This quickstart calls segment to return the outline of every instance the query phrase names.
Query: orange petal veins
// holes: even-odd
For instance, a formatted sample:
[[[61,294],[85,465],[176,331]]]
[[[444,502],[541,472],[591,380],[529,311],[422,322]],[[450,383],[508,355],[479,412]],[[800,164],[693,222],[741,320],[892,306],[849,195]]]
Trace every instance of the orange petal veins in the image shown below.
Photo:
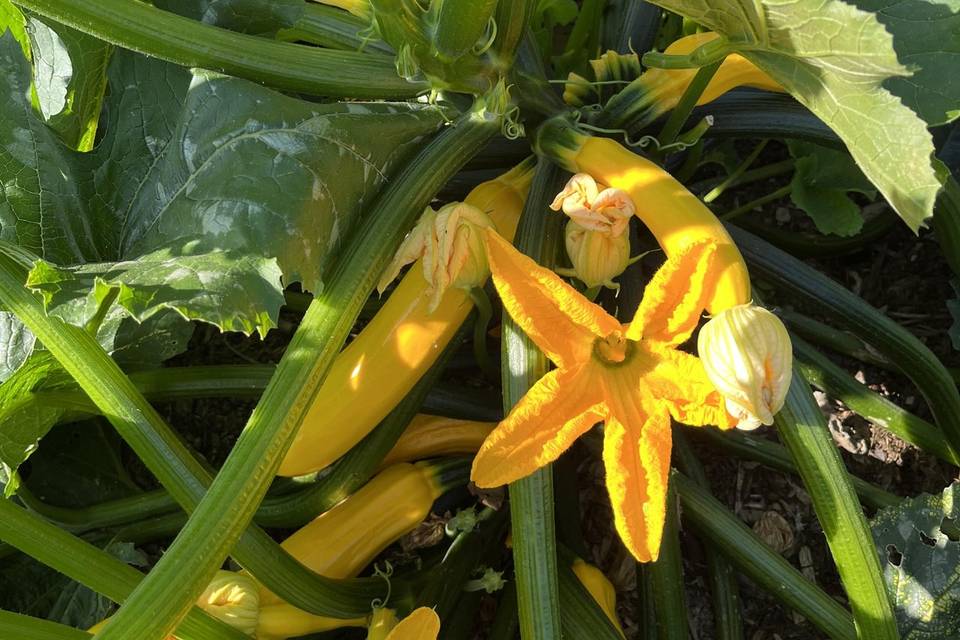
[[[712,241],[703,241],[691,245],[664,263],[646,286],[642,300],[626,334],[627,338],[633,340],[653,340],[673,345],[680,344],[687,340],[699,322],[700,316],[714,292],[718,275],[713,268],[717,245]]]
[[[387,635],[386,640],[436,640],[439,634],[441,624],[438,616],[433,609],[426,607],[419,607],[406,617]]]
[[[546,374],[530,389],[485,441],[474,460],[471,477],[478,486],[484,488],[496,487],[516,480],[555,460],[581,435],[603,419],[605,413],[599,389],[588,372],[557,369]]]
[[[674,419],[682,423],[695,426],[714,425],[723,429],[733,428],[736,424],[736,419],[727,412],[724,398],[708,378],[703,364],[700,359],[690,354],[668,347],[660,347],[654,344],[654,359],[657,363],[652,370],[644,374],[642,383],[651,394],[666,405]]]
[[[595,338],[604,337],[621,329],[620,324],[600,307],[590,302],[550,270],[544,268],[520,252],[492,230],[488,230],[485,235],[489,262],[495,285],[507,311],[527,335],[559,366],[571,366],[588,358]]]
[[[663,408],[653,403],[648,414],[637,406],[640,400],[638,396],[631,402],[619,402],[606,421],[603,456],[606,473],[606,482],[613,509],[616,528],[625,545],[639,562],[657,561],[659,553],[666,508],[666,496],[672,442],[669,413]]]

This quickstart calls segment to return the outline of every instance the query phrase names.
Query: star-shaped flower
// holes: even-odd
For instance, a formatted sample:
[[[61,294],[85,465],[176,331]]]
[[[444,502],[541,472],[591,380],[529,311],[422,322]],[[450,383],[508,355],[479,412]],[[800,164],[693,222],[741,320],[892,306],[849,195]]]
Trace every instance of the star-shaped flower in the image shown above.
[[[658,556],[665,514],[671,447],[671,416],[682,424],[733,427],[736,421],[725,411],[723,399],[709,380],[699,359],[677,348],[690,337],[715,286],[716,273],[712,266],[717,246],[711,241],[696,243],[669,259],[652,278],[630,325],[623,325],[553,273],[526,257],[489,229],[485,234],[489,262],[497,290],[509,315],[558,367],[539,380],[487,438],[473,463],[472,478],[479,487],[494,487],[516,480],[557,459],[577,438],[601,420],[605,424],[603,458],[616,527],[627,548],[640,561],[654,561]]]

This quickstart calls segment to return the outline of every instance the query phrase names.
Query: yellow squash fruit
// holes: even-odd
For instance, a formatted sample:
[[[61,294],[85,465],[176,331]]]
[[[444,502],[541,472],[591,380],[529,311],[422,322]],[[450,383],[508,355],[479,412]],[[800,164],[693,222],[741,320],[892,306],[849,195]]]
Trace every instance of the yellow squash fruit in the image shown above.
[[[462,420],[424,414],[418,414],[407,427],[403,434],[382,462],[381,468],[400,462],[409,462],[434,457],[462,454],[474,454],[497,423]]]
[[[377,425],[410,390],[436,360],[474,307],[467,291],[453,288],[445,293],[432,313],[429,287],[419,263],[410,268],[378,313],[340,354],[332,366],[279,470],[279,475],[294,476],[310,473],[326,467],[348,451]],[[506,174],[477,186],[464,201],[488,214],[501,235],[508,238],[513,237],[532,177],[532,163],[525,162]]]
[[[381,472],[356,493],[307,524],[280,545],[306,567],[326,577],[335,578],[353,578],[384,549],[397,539],[415,528],[429,514],[431,506],[441,492],[441,488],[429,467],[403,463],[394,465]],[[367,619],[343,620],[313,615],[293,607],[265,588],[261,588],[260,598],[261,608],[257,637],[261,640],[278,640],[345,626],[366,626]]]
[[[711,102],[725,93],[739,86],[746,86],[778,92],[785,92],[778,83],[748,60],[739,54],[728,54],[698,100],[697,105],[702,105]],[[670,69],[650,68],[640,78],[658,97],[658,109],[662,111],[673,110],[699,69]],[[703,45],[718,38],[718,34],[711,32],[704,32],[686,36],[677,40],[667,47],[664,53],[670,55],[688,55]]]
[[[561,119],[543,126],[537,141],[539,151],[570,171],[588,173],[598,182],[627,193],[633,202],[636,214],[650,230],[668,257],[676,257],[691,246],[704,241],[716,242],[714,266],[720,274],[715,291],[706,309],[713,314],[750,301],[750,283],[747,268],[740,252],[716,215],[668,172],[654,163],[630,151],[614,140],[589,136],[576,131],[574,127]]]
[[[620,633],[623,637],[623,631],[616,613],[616,589],[600,569],[578,558],[572,563],[571,568],[576,576]]]

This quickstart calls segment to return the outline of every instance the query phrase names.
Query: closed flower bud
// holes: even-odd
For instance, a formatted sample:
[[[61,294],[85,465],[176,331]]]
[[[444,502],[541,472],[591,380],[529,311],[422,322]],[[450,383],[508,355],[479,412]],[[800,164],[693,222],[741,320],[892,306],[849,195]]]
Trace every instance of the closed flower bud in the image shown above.
[[[620,275],[628,266],[630,259],[630,243],[628,234],[613,235],[603,232],[586,229],[572,219],[567,224],[565,232],[565,242],[567,253],[571,261],[575,275],[588,287],[605,286],[615,288],[612,279]]]
[[[765,309],[751,304],[744,304],[722,311],[706,323],[701,330],[698,339],[698,353],[711,382],[725,398],[727,411],[739,421],[738,428],[749,430],[762,425],[772,425],[774,415],[783,405],[792,375],[792,346],[787,330],[777,316]]]
[[[247,635],[254,636],[257,629],[260,606],[259,587],[251,577],[233,572],[220,570],[197,601],[197,605],[211,615]]]
[[[483,241],[482,228],[493,227],[493,223],[483,211],[471,205],[457,202],[449,204],[436,211],[428,207],[414,228],[403,241],[393,261],[380,281],[378,289],[381,293],[398,274],[402,267],[421,258],[424,276],[429,285],[430,311],[436,308],[447,289],[451,287],[470,289],[482,285],[490,275]]]

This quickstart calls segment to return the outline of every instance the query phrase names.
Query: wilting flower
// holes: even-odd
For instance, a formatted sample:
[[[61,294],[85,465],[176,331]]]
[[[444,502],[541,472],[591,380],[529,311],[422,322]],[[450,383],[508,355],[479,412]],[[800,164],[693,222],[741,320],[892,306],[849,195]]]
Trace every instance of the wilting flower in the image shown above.
[[[621,274],[630,262],[630,244],[627,232],[630,220],[635,212],[634,203],[623,190],[608,188],[601,190],[593,178],[586,173],[578,173],[572,177],[550,205],[553,210],[562,210],[570,218],[565,231],[565,241],[567,252],[573,266],[573,272],[587,287],[605,286],[616,288],[612,279]]]
[[[607,188],[601,189],[592,177],[585,173],[578,173],[572,177],[550,205],[553,210],[558,211],[562,209],[565,214],[585,229],[607,233],[611,235],[619,236],[627,230],[630,220],[635,213],[634,203],[627,193],[619,189]]]
[[[696,243],[669,259],[647,285],[642,301],[630,325],[623,325],[551,272],[528,259],[492,231],[485,232],[490,267],[505,310],[558,367],[539,380],[488,437],[474,461],[472,478],[479,487],[494,487],[516,480],[557,459],[580,435],[602,420],[605,424],[603,459],[617,530],[628,548],[640,562],[657,559],[665,515],[671,446],[671,417],[686,424],[732,428],[735,422],[724,408],[723,399],[709,380],[699,359],[676,348],[692,334],[715,285],[716,270],[712,268],[717,245],[711,241]]]
[[[724,397],[728,411],[738,419],[738,428],[748,430],[754,429],[761,425],[772,425],[774,415],[783,405],[792,375],[792,347],[788,332],[778,317],[766,309],[750,304],[744,304],[722,311],[704,325],[698,337],[698,350],[709,378]]]
[[[467,203],[457,202],[443,206],[438,212],[428,206],[412,231],[407,235],[378,285],[378,290],[381,294],[390,282],[396,278],[402,267],[421,258],[424,276],[430,286],[429,291],[431,297],[430,310],[435,310],[446,290],[451,287],[469,289],[482,285],[490,274],[483,245],[482,229],[495,226],[483,211]]]

